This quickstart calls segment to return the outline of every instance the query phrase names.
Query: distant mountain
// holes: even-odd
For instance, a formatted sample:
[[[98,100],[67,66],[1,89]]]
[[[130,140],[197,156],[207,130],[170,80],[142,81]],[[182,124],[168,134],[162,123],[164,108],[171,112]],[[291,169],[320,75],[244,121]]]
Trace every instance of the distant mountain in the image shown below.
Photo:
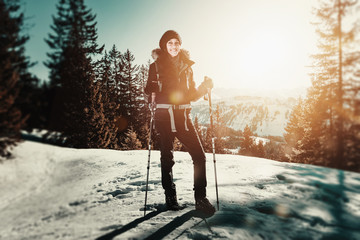
[[[304,95],[305,91],[299,90],[286,90],[283,92],[279,90],[275,93],[268,92],[267,94],[259,95],[254,91],[248,91],[249,95],[243,95],[245,90],[235,90],[215,89],[213,93],[213,110],[215,111],[217,105],[219,105],[222,111],[222,115],[228,127],[230,127],[236,130],[243,130],[247,124],[254,132],[261,136],[269,135],[274,136],[282,136],[285,131],[284,129],[286,125],[293,107],[296,103],[299,96]],[[209,107],[207,101],[203,100],[193,104],[192,116],[194,120],[197,115],[200,124],[209,124]],[[236,93],[240,94],[242,95],[236,95]],[[262,94],[260,91],[258,94]]]
[[[230,98],[238,96],[243,96],[264,97],[282,99],[286,99],[290,97],[296,99],[301,96],[301,97],[305,97],[306,93],[306,87],[297,87],[299,88],[285,89],[268,90],[260,89],[249,89],[241,88],[243,89],[231,88],[215,88],[212,90],[213,98],[215,99],[226,98]]]

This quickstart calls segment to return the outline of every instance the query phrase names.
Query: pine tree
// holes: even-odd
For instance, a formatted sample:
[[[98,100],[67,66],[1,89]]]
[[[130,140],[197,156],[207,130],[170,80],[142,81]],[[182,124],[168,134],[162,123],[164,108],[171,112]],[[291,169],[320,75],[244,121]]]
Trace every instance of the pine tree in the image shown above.
[[[29,72],[29,68],[35,65],[35,63],[30,62],[29,58],[25,56],[25,49],[24,44],[29,39],[28,36],[22,36],[23,39],[20,41],[25,41],[23,45],[18,48],[18,58],[17,71],[19,75],[19,79],[17,84],[19,87],[19,93],[15,101],[15,106],[19,109],[26,120],[25,124],[22,128],[26,130],[31,130],[34,128],[40,128],[43,124],[43,119],[40,118],[41,112],[39,111],[44,104],[41,100],[42,91],[39,85],[39,79],[34,75]],[[19,1],[12,1],[12,3],[8,2],[9,6],[12,5],[12,7],[19,8]],[[21,23],[21,28],[24,21],[19,19]]]
[[[56,7],[57,9],[57,16],[52,16],[53,20],[53,25],[51,25],[51,29],[55,32],[53,34],[49,34],[48,39],[45,39],[46,42],[52,50],[52,52],[46,54],[50,59],[43,63],[49,68],[50,72],[49,78],[50,80],[50,88],[61,87],[60,70],[61,63],[63,62],[63,51],[66,47],[68,43],[68,38],[71,27],[69,20],[70,10],[69,11],[68,0],[60,0]]]
[[[134,55],[133,55],[128,48],[127,51],[121,56],[121,60],[122,69],[121,73],[122,78],[123,86],[121,90],[122,99],[122,103],[126,111],[125,116],[123,116],[127,118],[129,125],[135,127],[135,131],[138,126],[137,111],[136,103],[137,99],[136,98],[140,95],[138,87],[138,78],[137,80],[138,74],[139,66],[134,63],[135,59]]]
[[[128,124],[127,114],[127,110],[125,106],[125,98],[126,92],[125,94],[126,85],[122,78],[123,72],[122,58],[122,54],[118,50],[114,44],[109,52],[109,59],[111,67],[110,72],[111,70],[111,78],[115,85],[114,100],[119,108],[116,112],[117,117],[115,122],[118,130],[117,134],[119,135],[117,137],[121,143],[121,141],[125,135],[125,129],[127,128]]]
[[[299,103],[295,106],[285,129],[286,133],[284,136],[287,143],[286,148],[287,157],[291,162],[295,162],[320,165],[330,166],[333,153],[332,149],[334,149],[333,125],[330,119],[330,111],[328,110],[329,104],[329,100],[327,92],[310,89],[307,99],[303,101],[299,99]]]
[[[219,105],[220,104],[216,105],[216,109],[214,112],[214,125],[215,145],[215,149],[216,153],[225,153],[224,147],[225,149],[225,143],[223,139],[223,138],[225,135],[225,123],[223,119],[223,112]]]
[[[293,109],[290,115],[289,120],[285,128],[285,132],[284,136],[286,143],[286,154],[290,162],[298,162],[297,160],[301,152],[301,142],[304,137],[306,126],[306,119],[304,116],[305,112],[304,101],[301,99],[299,99],[297,105]]]
[[[111,63],[108,55],[106,50],[103,57],[97,64],[97,82],[99,83],[102,99],[101,97],[102,106],[100,106],[100,109],[103,108],[104,114],[104,125],[108,127],[109,131],[107,132],[109,141],[109,145],[107,145],[107,148],[115,149],[119,149],[119,145],[118,141],[117,136],[118,129],[115,123],[118,114],[118,110],[120,106],[116,100],[116,84],[113,73],[111,67]]]
[[[283,148],[283,144],[275,142],[276,141],[270,140],[271,141],[264,145],[265,151],[265,158],[280,161],[288,161],[290,160],[285,157],[284,149]]]
[[[313,55],[314,63],[314,71],[312,75],[312,87],[309,89],[307,99],[305,100],[300,114],[296,113],[302,121],[293,119],[288,126],[287,140],[288,144],[294,145],[294,141],[289,138],[293,138],[297,140],[293,149],[296,154],[292,154],[292,158],[299,162],[330,166],[339,168],[356,169],[356,163],[359,155],[359,148],[355,147],[359,145],[360,137],[356,135],[357,123],[353,116],[356,116],[356,103],[359,99],[357,86],[359,79],[357,64],[360,59],[360,55],[358,51],[354,50],[357,37],[358,26],[355,24],[350,28],[344,29],[343,19],[349,16],[351,17],[351,12],[357,2],[352,0],[322,0],[316,12],[319,21],[315,23],[319,37],[318,47],[319,52]],[[302,131],[301,136],[298,138],[297,134],[299,129]]]
[[[121,60],[121,54],[117,49],[115,45],[114,44],[108,54],[109,70],[109,76],[111,84],[114,86],[114,100],[119,104],[119,106],[122,101],[120,93],[121,91],[121,85],[122,81],[121,74],[122,69]]]
[[[24,54],[24,45],[29,37],[21,35],[21,30],[23,25],[24,17],[23,13],[19,13],[20,6],[18,1],[10,1],[0,0],[0,80],[0,156],[5,157],[10,157],[11,155],[9,147],[16,145],[20,138],[20,130],[24,123],[25,119],[23,118],[19,109],[15,107],[15,102],[18,96],[20,88],[19,81],[22,71],[25,71],[28,65],[28,61]]]
[[[209,125],[206,129],[204,140],[204,146],[203,144],[204,151],[208,153],[212,153],[213,152],[212,147],[212,131],[210,126]]]
[[[240,145],[240,147],[239,154],[247,156],[254,156],[254,150],[256,145],[255,145],[254,141],[251,137],[253,136],[253,134],[249,126],[247,124],[245,128],[244,127],[243,136],[244,138]]]
[[[20,70],[19,81],[18,83],[20,91],[15,103],[16,107],[20,110],[23,116],[27,119],[23,128],[25,130],[31,131],[34,129],[42,129],[45,127],[46,121],[44,114],[44,109],[46,105],[46,99],[43,99],[43,89],[41,85],[39,85],[39,79],[35,76],[27,72],[27,66],[22,66],[26,69]]]
[[[130,127],[127,132],[126,134],[126,138],[125,139],[123,144],[122,142],[122,149],[125,150],[137,150],[142,149],[142,147],[141,143],[137,137],[137,135],[135,131],[134,131],[132,127]]]
[[[148,106],[148,98],[144,91],[147,81],[148,77],[149,65],[141,65],[139,70],[137,80],[138,78],[138,97],[136,98],[137,118],[138,122],[137,125],[137,130],[138,136],[144,147],[147,145],[148,137],[148,133],[146,130],[149,128],[144,128],[144,126],[148,126],[151,116],[150,110]]]
[[[357,160],[360,154],[359,149],[360,137],[355,134],[357,130],[356,111],[356,103],[360,97],[358,94],[359,90],[355,87],[359,82],[357,63],[360,59],[359,51],[354,51],[358,28],[355,23],[351,28],[344,29],[343,19],[351,15],[351,11],[357,2],[352,0],[322,0],[316,12],[319,21],[315,23],[319,37],[318,47],[319,52],[313,55],[314,63],[314,71],[312,75],[312,85],[308,92],[307,99],[303,101],[302,106],[295,108],[286,130],[285,138],[287,142],[287,153],[291,161],[321,165],[356,170],[360,170]]]
[[[343,38],[343,42],[339,42],[340,46],[339,51],[343,46],[344,50],[343,55],[341,55],[344,79],[344,110],[345,116],[343,120],[344,122],[343,144],[344,148],[344,161],[342,163],[338,163],[339,166],[346,169],[360,172],[360,115],[360,67],[359,69],[360,55],[359,47],[360,36],[359,32],[360,28],[357,21],[351,25],[351,29],[347,29],[348,32],[342,33]],[[359,8],[359,1],[345,1],[338,3],[343,4],[342,9],[344,15],[349,13],[357,16]],[[340,25],[338,30],[342,30],[345,28]],[[339,23],[342,20],[340,15]]]
[[[75,147],[107,147],[109,143],[109,131],[114,131],[104,124],[106,123],[102,101],[102,95],[100,90],[100,86],[96,81],[96,77],[91,56],[102,52],[103,47],[99,47],[96,42],[97,38],[95,15],[91,14],[91,10],[86,7],[83,0],[61,0],[57,6],[58,12],[58,16],[53,18],[55,24],[51,27],[55,32],[54,36],[50,34],[47,43],[54,50],[49,55],[50,59],[46,64],[51,70],[50,76],[51,86],[56,87],[56,94],[53,107],[55,113],[53,117],[54,122],[53,126],[55,130],[61,131],[63,136],[66,140],[67,145]]]
[[[60,69],[62,64],[64,63],[64,56],[63,52],[66,48],[68,44],[69,33],[71,29],[69,4],[69,0],[59,0],[59,2],[56,6],[57,12],[56,16],[52,16],[53,21],[53,25],[51,25],[51,28],[54,33],[50,33],[45,41],[51,49],[51,52],[48,52],[47,55],[49,59],[43,63],[48,67],[50,71],[49,76],[49,83],[47,87],[48,96],[48,100],[47,115],[46,117],[47,121],[45,125],[47,129],[56,131],[60,132],[62,129],[61,119],[63,118],[63,113],[64,111],[61,94],[63,85],[60,77],[61,71]],[[52,140],[56,142],[56,139]],[[54,138],[53,134],[52,138]]]
[[[111,80],[114,85],[114,93],[113,100],[117,107],[115,114],[114,112],[115,117],[114,121],[116,126],[116,134],[117,142],[121,147],[121,145],[126,137],[126,131],[129,125],[129,120],[127,115],[126,98],[126,90],[127,86],[123,78],[124,67],[122,63],[122,55],[120,51],[119,52],[114,44],[108,54],[110,65]]]
[[[340,168],[346,167],[351,159],[347,156],[348,140],[345,135],[351,125],[356,123],[350,118],[352,110],[355,106],[351,105],[352,100],[351,85],[355,82],[359,83],[359,78],[354,78],[353,74],[357,71],[360,58],[359,50],[356,50],[356,41],[359,27],[355,22],[351,27],[346,29],[344,22],[345,17],[351,17],[352,11],[356,6],[358,0],[337,0],[335,1],[324,1],[317,12],[321,24],[318,24],[318,30],[323,44],[319,46],[323,53],[327,54],[332,61],[331,63],[319,62],[317,63],[325,69],[325,75],[335,81],[334,91],[335,99],[332,112],[333,118],[333,125],[335,129],[336,143],[334,155],[334,161],[333,166]],[[328,59],[318,54],[317,59],[326,60]]]
[[[265,156],[265,148],[263,142],[264,141],[259,141],[259,142],[255,147],[255,152],[254,156],[262,158],[266,157]]]

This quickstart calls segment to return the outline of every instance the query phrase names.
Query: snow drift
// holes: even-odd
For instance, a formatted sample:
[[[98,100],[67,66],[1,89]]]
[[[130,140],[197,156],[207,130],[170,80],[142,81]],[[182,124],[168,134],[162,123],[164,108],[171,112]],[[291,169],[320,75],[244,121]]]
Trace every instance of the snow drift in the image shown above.
[[[360,239],[360,174],[307,165],[284,163],[264,159],[234,155],[217,155],[217,163],[220,204],[220,210],[205,221],[194,212],[192,164],[189,154],[182,152],[175,152],[174,178],[177,185],[179,203],[186,207],[178,212],[164,211],[164,199],[160,176],[159,151],[153,151],[150,172],[150,189],[148,197],[149,209],[144,218],[143,211],[147,156],[147,151],[121,151],[90,149],[72,149],[25,141],[15,148],[14,154],[15,158],[0,164],[0,239],[186,239]],[[207,154],[208,198],[216,204],[212,156]]]

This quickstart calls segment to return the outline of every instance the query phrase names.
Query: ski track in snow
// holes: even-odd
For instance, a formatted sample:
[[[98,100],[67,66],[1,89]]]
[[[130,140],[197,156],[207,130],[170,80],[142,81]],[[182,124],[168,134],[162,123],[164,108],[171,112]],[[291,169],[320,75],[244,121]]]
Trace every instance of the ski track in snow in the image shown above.
[[[15,158],[0,164],[0,239],[190,239],[360,239],[360,174],[307,165],[284,163],[264,159],[234,155],[216,155],[220,204],[220,211],[205,221],[194,211],[192,162],[187,152],[175,152],[174,180],[177,186],[179,204],[186,207],[178,212],[164,211],[164,194],[161,186],[159,152],[152,151],[151,160],[147,216],[143,216],[147,159],[148,151],[122,151],[91,149],[72,149],[25,141],[14,149]],[[207,154],[208,197],[212,203],[216,204],[213,162],[212,155]]]

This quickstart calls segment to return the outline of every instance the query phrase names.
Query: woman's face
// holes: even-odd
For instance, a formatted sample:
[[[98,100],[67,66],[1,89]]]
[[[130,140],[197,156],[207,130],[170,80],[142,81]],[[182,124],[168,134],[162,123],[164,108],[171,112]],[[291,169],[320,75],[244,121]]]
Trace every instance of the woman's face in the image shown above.
[[[173,57],[175,57],[179,54],[181,46],[179,40],[175,38],[174,38],[170,40],[169,40],[166,45],[167,46],[167,50],[169,54]]]

